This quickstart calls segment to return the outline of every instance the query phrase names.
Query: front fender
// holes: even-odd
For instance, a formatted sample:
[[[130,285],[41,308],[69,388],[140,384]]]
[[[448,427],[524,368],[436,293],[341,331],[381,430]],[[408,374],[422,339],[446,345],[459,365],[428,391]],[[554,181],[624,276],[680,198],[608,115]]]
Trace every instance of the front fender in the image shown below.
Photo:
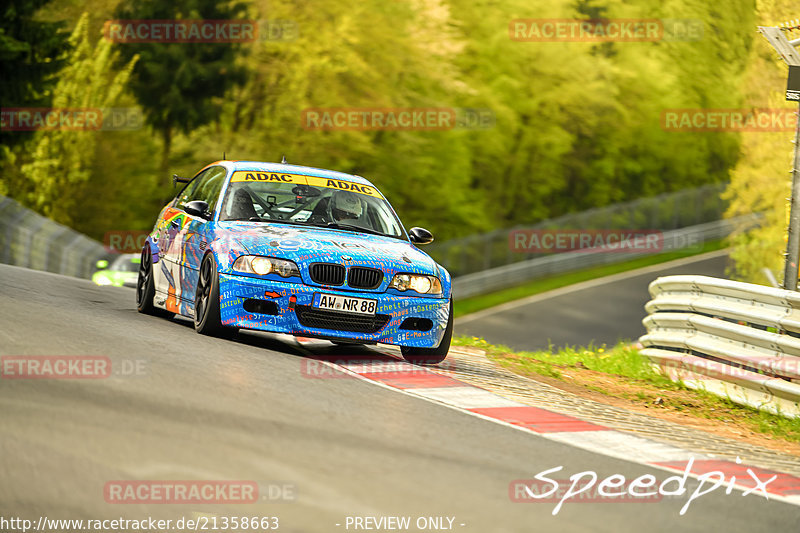
[[[146,239],[145,246],[149,246],[151,254],[153,264],[157,263],[160,259],[160,250],[156,241],[151,234]]]
[[[452,281],[450,273],[440,264],[436,263],[436,265],[441,283],[442,283],[442,291],[443,297],[450,298],[452,297]]]
[[[248,253],[245,247],[235,239],[228,237],[214,240],[208,245],[208,251],[213,255],[219,273],[228,274],[232,272],[232,265],[237,258]]]

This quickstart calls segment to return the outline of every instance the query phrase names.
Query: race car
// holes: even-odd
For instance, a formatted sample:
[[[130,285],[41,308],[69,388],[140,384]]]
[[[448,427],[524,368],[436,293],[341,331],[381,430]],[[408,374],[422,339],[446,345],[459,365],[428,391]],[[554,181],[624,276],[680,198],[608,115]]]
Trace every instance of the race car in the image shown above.
[[[451,277],[445,269],[417,247],[434,241],[430,231],[415,226],[407,231],[380,190],[363,177],[309,167],[249,161],[218,161],[203,168],[191,179],[177,180],[187,182],[179,194],[162,210],[142,251],[136,291],[138,311],[150,314],[177,314],[193,319],[196,332],[225,337],[241,328],[323,339],[342,344],[389,344],[399,346],[406,361],[431,365],[446,359],[453,331]]]
[[[105,259],[97,260],[96,266],[99,270],[94,273],[92,277],[92,281],[97,284],[102,286],[109,285],[119,287],[123,286],[132,287],[136,287],[139,267],[140,257],[138,253],[132,253],[128,254],[123,254],[117,257],[109,265],[109,261]]]

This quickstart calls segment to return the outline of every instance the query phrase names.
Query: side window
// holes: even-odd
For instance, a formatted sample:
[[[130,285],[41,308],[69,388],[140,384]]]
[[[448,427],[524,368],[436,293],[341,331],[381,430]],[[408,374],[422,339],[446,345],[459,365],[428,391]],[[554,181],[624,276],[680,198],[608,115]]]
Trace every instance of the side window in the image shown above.
[[[177,199],[176,206],[182,209],[185,204],[190,201],[193,194],[202,180],[213,168],[204,171],[195,176],[182,190]]]
[[[211,168],[204,172],[202,176],[198,176],[198,183],[196,188],[191,192],[187,201],[203,200],[209,205],[209,210],[213,212],[227,173],[226,168],[217,166]]]

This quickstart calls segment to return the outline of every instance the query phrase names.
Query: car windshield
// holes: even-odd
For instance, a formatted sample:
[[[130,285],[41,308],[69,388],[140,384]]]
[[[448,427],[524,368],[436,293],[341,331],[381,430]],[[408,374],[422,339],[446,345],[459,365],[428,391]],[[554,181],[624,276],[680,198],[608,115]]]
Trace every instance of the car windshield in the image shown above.
[[[231,181],[221,207],[220,221],[242,220],[291,223],[334,228],[376,234],[398,238],[404,238],[399,222],[384,198],[346,190],[292,183],[260,182],[237,182]]]

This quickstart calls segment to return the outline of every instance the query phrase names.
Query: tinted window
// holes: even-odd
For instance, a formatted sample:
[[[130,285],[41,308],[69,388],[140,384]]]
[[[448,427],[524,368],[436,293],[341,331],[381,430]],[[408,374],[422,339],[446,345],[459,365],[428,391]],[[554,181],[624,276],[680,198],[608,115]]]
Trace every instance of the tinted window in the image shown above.
[[[194,180],[188,185],[179,198],[177,206],[183,208],[185,204],[191,201],[201,200],[206,202],[209,206],[209,211],[213,211],[226,176],[226,172],[225,168],[219,166],[215,166],[204,171],[194,178]]]
[[[178,196],[176,204],[177,207],[182,208],[189,201],[191,196],[198,185],[202,177],[208,173],[211,169],[207,169],[194,177],[191,182],[186,185]]]
[[[384,199],[341,190],[288,183],[264,182],[253,183],[239,182],[231,182],[227,190],[226,195],[221,207],[220,220],[260,220],[266,222],[277,220],[324,227],[335,225],[350,228],[356,231],[360,229],[402,239],[403,233],[399,223]]]

